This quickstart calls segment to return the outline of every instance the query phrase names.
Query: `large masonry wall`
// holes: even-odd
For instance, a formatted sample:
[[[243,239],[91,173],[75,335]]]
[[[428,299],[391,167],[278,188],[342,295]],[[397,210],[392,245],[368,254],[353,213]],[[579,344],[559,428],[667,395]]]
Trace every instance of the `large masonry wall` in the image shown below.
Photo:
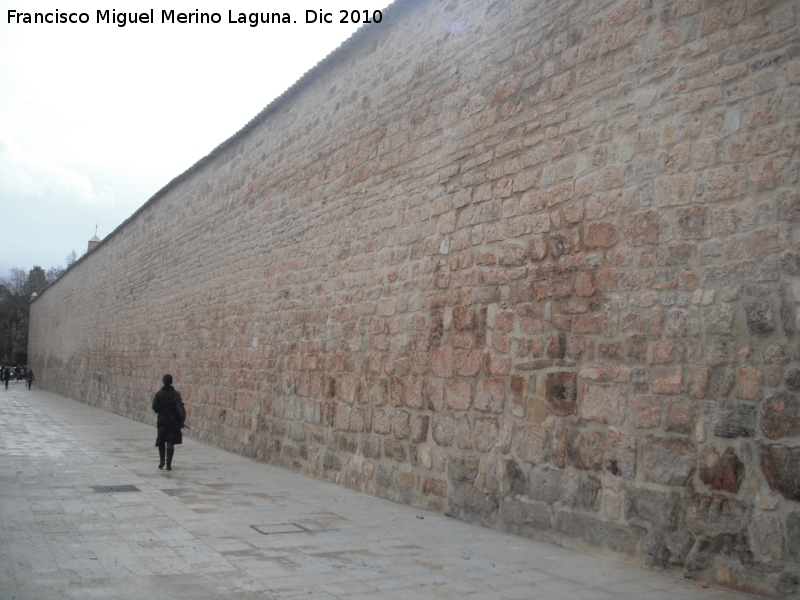
[[[171,371],[188,404],[193,437],[376,495],[514,532],[760,593],[795,593],[800,583],[800,323],[800,6],[794,1],[751,0],[501,1],[403,1],[225,144],[166,188],[32,303],[30,362],[42,387],[147,422],[155,422],[149,406],[162,374]]]

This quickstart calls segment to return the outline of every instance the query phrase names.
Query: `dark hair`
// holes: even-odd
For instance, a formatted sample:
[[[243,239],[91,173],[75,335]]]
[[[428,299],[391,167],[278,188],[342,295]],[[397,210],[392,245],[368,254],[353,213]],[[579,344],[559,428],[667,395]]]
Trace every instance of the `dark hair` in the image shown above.
[[[172,384],[173,380],[172,376],[169,374],[165,374],[162,379],[162,381],[165,386],[169,386]]]

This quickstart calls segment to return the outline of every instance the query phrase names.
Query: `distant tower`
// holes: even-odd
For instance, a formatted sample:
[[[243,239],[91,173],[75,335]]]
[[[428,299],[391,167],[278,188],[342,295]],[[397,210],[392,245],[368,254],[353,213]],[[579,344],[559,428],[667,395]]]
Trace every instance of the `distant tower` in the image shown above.
[[[94,235],[88,242],[88,247],[87,252],[91,252],[97,245],[101,243],[102,240],[96,235]]]

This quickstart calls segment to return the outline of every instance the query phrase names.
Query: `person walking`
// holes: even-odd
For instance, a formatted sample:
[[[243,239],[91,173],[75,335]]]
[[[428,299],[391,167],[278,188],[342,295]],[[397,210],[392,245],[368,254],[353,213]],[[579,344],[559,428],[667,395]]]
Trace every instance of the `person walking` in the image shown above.
[[[35,379],[35,377],[33,371],[29,368],[28,367],[25,377],[27,390],[28,389],[29,391],[32,387],[32,383]]]
[[[3,371],[3,379],[6,391],[8,388],[9,381],[11,377],[10,369],[6,368]]]
[[[157,468],[163,469],[165,465],[167,470],[172,470],[172,462],[174,454],[174,445],[182,443],[182,430],[184,426],[185,412],[180,394],[172,387],[173,379],[170,374],[165,374],[162,379],[163,386],[155,395],[152,405],[152,409],[157,415],[157,439],[155,444],[159,451],[160,461]]]

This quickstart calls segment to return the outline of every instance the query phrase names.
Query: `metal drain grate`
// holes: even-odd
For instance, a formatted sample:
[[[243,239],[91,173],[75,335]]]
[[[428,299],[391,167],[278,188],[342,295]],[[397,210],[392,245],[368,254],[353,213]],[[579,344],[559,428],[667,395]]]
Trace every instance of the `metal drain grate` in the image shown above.
[[[265,535],[293,533],[308,532],[309,530],[301,525],[294,523],[283,523],[279,524],[250,525],[251,527],[260,533]]]
[[[137,492],[141,491],[139,488],[133,485],[108,485],[106,486],[99,485],[90,487],[97,493],[116,493],[133,492]]]

